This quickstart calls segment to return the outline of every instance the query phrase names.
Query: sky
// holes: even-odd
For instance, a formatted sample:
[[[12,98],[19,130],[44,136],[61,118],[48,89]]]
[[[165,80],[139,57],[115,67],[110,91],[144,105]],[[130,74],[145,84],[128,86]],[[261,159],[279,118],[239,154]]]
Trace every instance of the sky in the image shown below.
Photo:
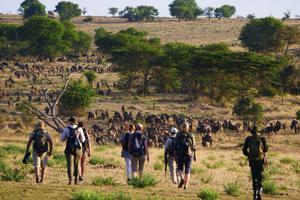
[[[237,10],[236,15],[241,16],[245,16],[250,13],[255,15],[257,17],[273,16],[279,18],[283,17],[283,13],[288,10],[292,11],[291,12],[291,16],[300,15],[300,0],[197,0],[198,5],[202,8],[210,6],[211,7],[219,7],[225,4],[234,5]],[[102,16],[106,16],[108,12],[108,8],[113,7],[118,7],[120,10],[127,6],[150,5],[155,7],[160,11],[160,17],[169,16],[168,6],[173,0],[68,0],[79,4],[81,8],[86,7],[88,12],[87,15]],[[0,0],[0,13],[17,13],[20,3],[24,0]],[[54,10],[56,4],[62,0],[39,0],[46,5],[46,10]]]

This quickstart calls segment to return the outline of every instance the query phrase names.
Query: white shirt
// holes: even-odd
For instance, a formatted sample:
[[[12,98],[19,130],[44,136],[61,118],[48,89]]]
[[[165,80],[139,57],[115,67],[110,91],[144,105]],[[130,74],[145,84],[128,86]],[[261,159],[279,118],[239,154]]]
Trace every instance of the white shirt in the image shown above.
[[[77,128],[77,125],[71,125],[69,124],[64,130],[62,135],[61,138],[62,142],[66,141],[67,137],[68,138],[70,134],[70,130],[67,128],[69,127],[73,129]],[[76,133],[77,138],[80,142],[80,144],[81,146],[83,142],[84,143],[86,139],[84,135],[83,129],[80,127],[76,130],[75,134]]]

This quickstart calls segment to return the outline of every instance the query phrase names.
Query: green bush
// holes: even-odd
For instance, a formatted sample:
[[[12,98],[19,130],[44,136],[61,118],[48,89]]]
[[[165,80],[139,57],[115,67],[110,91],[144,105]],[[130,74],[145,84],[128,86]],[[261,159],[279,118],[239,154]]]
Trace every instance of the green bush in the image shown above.
[[[66,166],[66,162],[65,155],[61,154],[54,154],[52,158],[50,156],[50,158],[48,162],[48,166],[51,167],[62,167]]]
[[[216,169],[221,168],[225,165],[224,161],[220,160],[222,161],[210,162],[205,162],[204,160],[204,165],[209,169]]]
[[[120,166],[120,163],[117,161],[111,158],[107,159],[109,158],[103,158],[95,156],[94,156],[92,157],[91,157],[89,162],[91,163],[89,164],[95,165],[99,165],[105,168],[116,168]]]
[[[220,197],[219,196],[218,192],[217,192],[210,188],[205,188],[207,189],[204,189],[197,194],[198,197],[203,200],[216,200]]]
[[[121,192],[117,192],[112,194],[104,195],[103,194],[92,191],[86,190],[81,190],[79,191],[74,193],[72,197],[71,196],[71,200],[129,200],[133,199],[129,196],[128,196]]]
[[[6,181],[12,181],[19,182],[24,179],[26,175],[22,170],[16,169],[7,168],[2,172],[1,179],[1,180]]]
[[[154,163],[153,166],[154,170],[163,170],[164,166],[162,162],[160,161],[158,161]]]
[[[276,195],[277,193],[278,188],[277,187],[276,183],[272,180],[267,180],[265,181],[264,181],[262,185],[263,187],[263,192],[266,194],[272,195]]]
[[[118,183],[111,177],[107,177],[109,178],[97,178],[93,179],[93,180],[92,184],[96,186],[109,185],[118,185]]]
[[[279,163],[286,164],[292,164],[296,162],[297,162],[297,161],[291,158],[283,158],[279,160],[281,162]]]
[[[300,163],[298,162],[294,162],[292,165],[293,169],[295,173],[300,174]]]
[[[237,182],[238,181],[230,183],[229,183],[225,185],[224,186],[224,191],[229,195],[234,196],[238,196],[240,193],[240,187]]]
[[[0,146],[0,155],[5,156],[7,154],[12,154],[16,155],[14,154],[24,153],[25,151],[26,150],[16,145],[8,144],[9,145]]]
[[[191,169],[191,174],[195,175],[195,174],[199,175],[204,173],[205,171],[205,169],[199,168],[194,167],[194,168]]]
[[[300,120],[300,110],[296,112],[296,117],[299,121]]]
[[[270,86],[268,87],[264,87],[259,90],[259,94],[264,97],[273,97],[275,96],[277,92],[276,89]]]
[[[144,188],[149,186],[153,186],[157,184],[159,182],[157,181],[156,181],[155,177],[151,175],[147,174],[145,175],[141,178],[135,178],[131,179],[131,182],[130,180],[129,185],[132,185],[133,187],[140,188]]]
[[[2,158],[0,160],[0,173],[4,172],[8,167]]]
[[[88,16],[82,20],[84,21],[82,22],[88,23],[92,21],[93,21],[93,17],[89,16]]]

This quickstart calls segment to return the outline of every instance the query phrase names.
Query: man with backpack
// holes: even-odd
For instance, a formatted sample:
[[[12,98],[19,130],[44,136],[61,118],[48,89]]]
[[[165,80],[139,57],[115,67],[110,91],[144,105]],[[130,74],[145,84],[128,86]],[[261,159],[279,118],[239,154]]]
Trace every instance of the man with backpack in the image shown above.
[[[33,165],[35,169],[36,183],[43,183],[45,177],[45,173],[48,160],[48,157],[51,156],[53,148],[53,143],[52,139],[49,134],[45,131],[45,127],[44,122],[40,121],[36,124],[36,127],[32,134],[31,134],[27,143],[26,153],[28,153],[30,147],[33,141],[33,150],[32,155],[33,161]],[[39,178],[40,168],[41,166],[41,175]]]
[[[130,135],[134,133],[135,129],[135,126],[132,124],[129,125],[129,128],[127,124],[126,123],[124,130],[125,134],[123,135],[121,139],[122,149],[121,155],[124,159],[125,161],[126,169],[127,181],[129,182],[131,179],[131,158],[129,152],[129,148],[128,146]]]
[[[131,157],[131,159],[132,177],[136,177],[137,172],[137,168],[139,172],[139,176],[141,179],[143,175],[144,165],[147,156],[147,159],[148,163],[150,159],[149,156],[148,148],[147,143],[147,139],[143,134],[143,128],[142,124],[138,124],[134,133],[130,135],[128,145],[129,153]]]
[[[267,164],[266,161],[266,154],[268,150],[268,146],[265,138],[258,135],[257,131],[257,127],[254,126],[251,131],[250,131],[252,135],[247,137],[245,140],[243,150],[243,154],[248,157],[249,163],[251,170],[253,189],[254,193],[253,198],[255,200],[261,200],[261,195],[263,176],[262,174],[264,169],[264,165]]]
[[[187,189],[189,183],[191,170],[192,160],[196,161],[196,145],[194,137],[190,132],[189,134],[189,124],[190,123],[186,122],[182,124],[182,131],[179,132],[176,136],[175,140],[174,155],[177,162],[178,168],[178,173],[180,181],[178,187],[178,188],[182,188],[184,185],[184,189]],[[184,171],[184,177],[183,174],[183,169]]]
[[[171,130],[171,135],[166,141],[164,149],[164,153],[165,169],[165,174],[167,170],[167,166],[169,166],[169,170],[170,172],[171,178],[174,184],[177,184],[177,174],[176,164],[174,156],[174,150],[176,134],[178,133],[178,129],[174,127]]]
[[[65,156],[66,156],[67,166],[67,172],[69,180],[69,185],[73,184],[72,183],[72,165],[74,166],[73,173],[74,178],[74,182],[77,186],[78,182],[79,174],[79,165],[82,153],[82,143],[84,143],[86,139],[85,138],[83,130],[75,124],[76,122],[75,118],[74,117],[70,117],[69,121],[69,125],[65,128],[61,137],[62,142],[66,141]]]

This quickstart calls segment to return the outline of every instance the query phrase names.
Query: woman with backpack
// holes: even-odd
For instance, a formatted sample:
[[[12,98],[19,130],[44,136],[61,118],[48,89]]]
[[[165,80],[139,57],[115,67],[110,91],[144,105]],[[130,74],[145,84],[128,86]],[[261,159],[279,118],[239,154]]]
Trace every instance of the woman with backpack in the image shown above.
[[[171,130],[171,136],[167,138],[164,149],[164,153],[165,169],[165,173],[166,175],[167,167],[168,165],[169,167],[169,169],[172,180],[174,184],[177,184],[178,180],[177,179],[177,174],[176,163],[174,155],[174,147],[176,135],[178,133],[178,129],[174,127]]]
[[[74,175],[74,182],[77,186],[78,182],[79,176],[79,165],[82,153],[82,143],[84,143],[86,139],[85,138],[82,128],[76,125],[76,121],[74,117],[70,117],[68,121],[69,121],[69,125],[65,128],[61,137],[62,142],[66,142],[65,154],[67,163],[67,172],[69,180],[69,185],[73,184],[72,183],[72,178]],[[72,174],[72,165],[74,169]]]
[[[33,165],[35,169],[36,183],[43,183],[45,177],[45,173],[48,160],[48,157],[51,156],[53,148],[53,143],[52,139],[49,134],[45,131],[45,126],[44,122],[40,121],[36,124],[36,126],[35,130],[31,134],[27,143],[26,154],[30,153],[29,152],[29,149],[33,141],[33,150],[32,155],[33,161]],[[41,176],[39,176],[40,170],[40,166],[41,168]]]
[[[137,171],[139,172],[139,176],[141,179],[143,175],[144,165],[147,157],[147,159],[148,163],[150,159],[149,155],[147,143],[147,139],[143,134],[143,125],[139,123],[136,127],[136,128],[134,133],[130,135],[128,145],[129,152],[131,157],[131,171],[132,177],[136,177]]]
[[[131,158],[129,153],[129,149],[128,145],[130,136],[135,130],[135,126],[132,124],[129,125],[129,128],[127,124],[126,124],[124,128],[124,130],[125,134],[123,135],[121,139],[122,149],[121,155],[124,159],[125,160],[126,168],[127,181],[129,182],[131,178]]]
[[[79,181],[83,181],[83,177],[85,169],[85,162],[86,158],[91,156],[91,142],[90,137],[87,130],[85,129],[84,124],[83,122],[79,122],[78,125],[79,128],[82,128],[84,135],[86,140],[82,143],[82,155],[80,161],[80,166],[79,177]]]

